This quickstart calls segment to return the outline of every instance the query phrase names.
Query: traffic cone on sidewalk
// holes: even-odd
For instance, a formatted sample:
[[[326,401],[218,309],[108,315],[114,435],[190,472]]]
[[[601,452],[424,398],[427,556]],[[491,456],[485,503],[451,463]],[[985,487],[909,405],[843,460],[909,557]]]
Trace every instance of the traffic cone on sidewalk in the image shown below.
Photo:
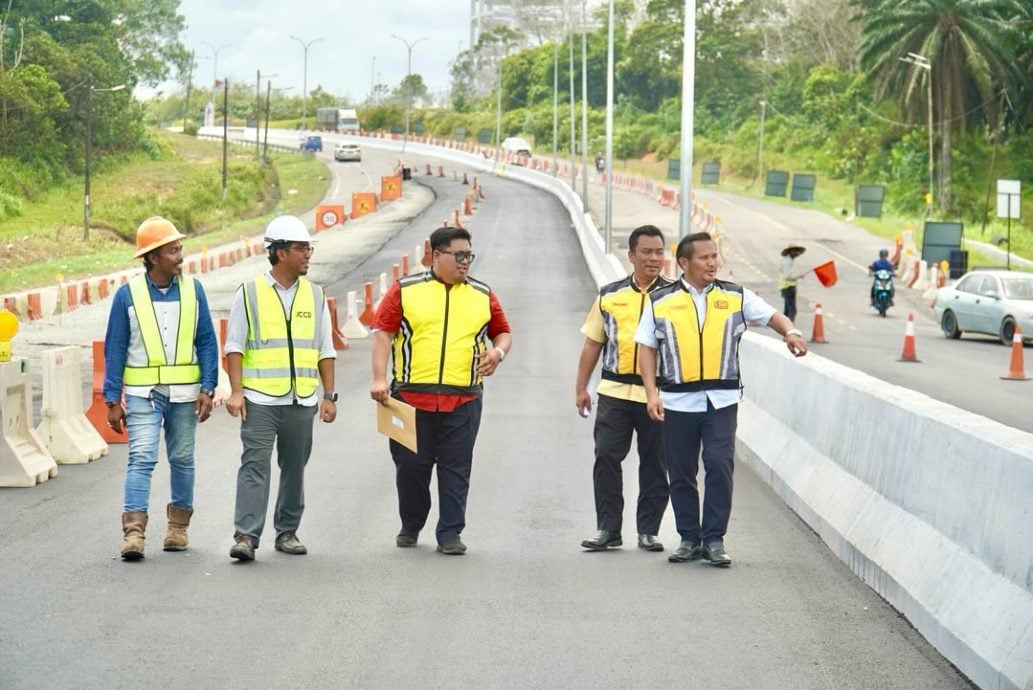
[[[909,313],[908,317],[902,354],[898,361],[903,362],[913,362],[918,363],[921,361],[916,357],[915,338],[915,334],[913,313]]]
[[[1010,362],[1009,370],[1007,374],[1000,377],[1001,379],[1010,380],[1029,380],[1024,371],[1024,362],[1023,341],[1021,327],[1016,325],[1013,337]]]
[[[816,303],[815,308],[812,336],[810,342],[815,343],[828,343],[824,336],[823,319],[823,311],[820,303]]]

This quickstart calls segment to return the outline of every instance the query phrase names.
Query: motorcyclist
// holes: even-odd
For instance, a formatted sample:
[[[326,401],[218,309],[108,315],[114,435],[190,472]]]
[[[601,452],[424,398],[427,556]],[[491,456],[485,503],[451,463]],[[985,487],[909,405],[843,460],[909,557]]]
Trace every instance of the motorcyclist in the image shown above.
[[[879,251],[879,258],[874,261],[868,268],[870,276],[874,276],[877,271],[882,270],[890,271],[891,275],[895,275],[896,267],[889,259],[889,250],[882,247]],[[875,282],[873,281],[870,292],[871,305],[875,307]],[[893,305],[893,298],[895,294],[895,287],[891,281],[890,300],[890,305]]]

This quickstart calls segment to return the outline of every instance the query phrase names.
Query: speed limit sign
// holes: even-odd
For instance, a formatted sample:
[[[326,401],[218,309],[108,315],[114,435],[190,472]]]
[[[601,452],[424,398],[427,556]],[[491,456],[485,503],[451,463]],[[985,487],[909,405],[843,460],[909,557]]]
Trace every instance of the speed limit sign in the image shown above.
[[[336,211],[332,210],[325,210],[322,215],[322,221],[323,225],[328,227],[335,225],[339,223],[339,219]]]
[[[344,223],[344,210],[342,205],[325,205],[317,207],[316,216],[317,231],[324,230]]]

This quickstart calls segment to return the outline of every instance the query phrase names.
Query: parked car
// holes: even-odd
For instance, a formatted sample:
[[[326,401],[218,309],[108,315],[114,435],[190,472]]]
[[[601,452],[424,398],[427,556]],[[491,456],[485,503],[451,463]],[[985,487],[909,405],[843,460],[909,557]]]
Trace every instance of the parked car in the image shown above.
[[[323,148],[322,137],[317,135],[312,135],[304,138],[299,145],[300,150],[305,151],[322,152]]]
[[[1029,273],[996,269],[978,269],[966,273],[953,285],[939,288],[935,303],[935,313],[946,338],[956,339],[966,332],[995,335],[1007,346],[1012,343],[1016,325],[1021,327],[1024,342],[1033,342],[1033,274]]]
[[[352,143],[340,143],[335,146],[334,153],[334,157],[336,161],[361,161],[361,149],[359,145]]]
[[[504,139],[501,145],[502,150],[508,152],[521,156],[532,157],[531,144],[525,139],[521,137],[509,137]]]

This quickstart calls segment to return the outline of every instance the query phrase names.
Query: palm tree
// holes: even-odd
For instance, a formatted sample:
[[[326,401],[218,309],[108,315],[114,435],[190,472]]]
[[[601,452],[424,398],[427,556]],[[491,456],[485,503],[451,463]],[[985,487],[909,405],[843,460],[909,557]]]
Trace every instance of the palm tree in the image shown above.
[[[937,201],[941,212],[951,207],[951,138],[973,124],[993,124],[996,119],[997,92],[1030,82],[1030,77],[1019,68],[1012,49],[1019,44],[1015,20],[1029,15],[1023,0],[854,0],[860,6],[863,38],[859,56],[860,64],[873,81],[878,97],[899,97],[905,112],[921,122],[928,80],[932,79],[932,120],[939,124],[940,159]],[[901,61],[910,55],[918,59],[911,64]]]

